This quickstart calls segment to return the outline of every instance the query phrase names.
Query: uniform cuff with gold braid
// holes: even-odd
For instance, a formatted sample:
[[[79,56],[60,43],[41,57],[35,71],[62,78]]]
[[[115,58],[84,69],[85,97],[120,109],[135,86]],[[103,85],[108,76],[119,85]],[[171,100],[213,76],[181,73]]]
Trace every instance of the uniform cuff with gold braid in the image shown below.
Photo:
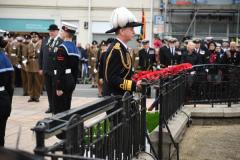
[[[120,88],[122,88],[124,90],[131,91],[135,91],[136,89],[136,83],[134,81],[130,80],[124,80],[122,84],[120,84]]]

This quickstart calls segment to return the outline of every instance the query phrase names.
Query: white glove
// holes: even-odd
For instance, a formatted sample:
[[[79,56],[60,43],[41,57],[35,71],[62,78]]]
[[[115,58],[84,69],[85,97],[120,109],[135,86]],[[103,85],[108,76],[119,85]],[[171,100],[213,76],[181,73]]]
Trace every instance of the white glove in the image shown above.
[[[94,73],[97,73],[98,72],[96,68],[94,68]]]
[[[20,69],[22,68],[20,64],[17,64],[16,67]]]
[[[21,62],[25,65],[26,65],[27,61],[26,59]]]

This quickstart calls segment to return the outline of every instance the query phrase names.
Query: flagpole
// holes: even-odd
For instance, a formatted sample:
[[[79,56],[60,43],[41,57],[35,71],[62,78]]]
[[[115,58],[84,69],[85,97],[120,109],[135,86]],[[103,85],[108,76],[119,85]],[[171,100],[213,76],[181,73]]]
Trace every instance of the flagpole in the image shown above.
[[[153,10],[154,4],[154,0],[151,0],[151,8],[150,13],[151,11],[150,16],[150,46],[152,46],[153,34],[153,13],[154,15]]]

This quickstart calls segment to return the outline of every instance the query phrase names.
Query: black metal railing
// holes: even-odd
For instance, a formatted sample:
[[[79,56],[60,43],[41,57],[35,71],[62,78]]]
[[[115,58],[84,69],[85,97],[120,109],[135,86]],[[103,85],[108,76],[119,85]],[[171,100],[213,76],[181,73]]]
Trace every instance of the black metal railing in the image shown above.
[[[163,159],[163,131],[165,127],[169,134],[171,140],[177,152],[177,159],[179,159],[179,152],[178,143],[174,139],[168,126],[168,121],[172,119],[185,104],[211,104],[213,105],[219,103],[226,103],[229,107],[233,103],[238,103],[240,100],[240,67],[238,66],[217,64],[210,64],[206,65],[201,65],[193,66],[193,69],[179,74],[174,76],[170,75],[158,81],[152,84],[156,91],[155,100],[150,108],[152,109],[159,110],[159,138],[158,159]]]
[[[51,157],[54,159],[62,158],[67,159],[130,159],[135,156],[139,152],[145,150],[146,116],[146,94],[139,94],[139,96],[133,96],[127,92],[123,97],[109,97],[96,101],[96,102],[60,113],[50,118],[46,118],[38,122],[35,128],[33,128],[36,134],[36,147],[34,151],[36,155]],[[46,139],[54,136],[57,136],[60,140],[56,143],[46,146]],[[92,120],[93,117],[98,117],[97,120]]]
[[[177,152],[177,159],[179,159],[179,149],[178,144],[174,139],[169,128],[168,123],[181,109],[184,104],[193,104],[208,103],[213,105],[217,103],[226,103],[230,106],[233,103],[238,103],[240,100],[240,67],[229,65],[199,65],[194,67],[189,71],[184,71],[176,75],[170,75],[153,82],[143,82],[142,93],[138,93],[134,96],[126,92],[123,97],[107,97],[90,104],[79,107],[56,115],[38,122],[35,128],[33,129],[36,133],[36,140],[37,144],[35,150],[35,154],[43,156],[48,156],[53,158],[76,159],[130,159],[135,156],[139,151],[145,151],[146,139],[149,141],[151,149],[156,159],[162,160],[164,155],[163,150],[163,133],[166,128],[168,132],[171,140]],[[152,86],[156,89],[155,100],[152,106],[159,111],[159,140],[158,151],[154,150],[149,139],[146,128],[146,99],[147,88]],[[64,139],[57,143],[47,146],[45,144],[46,139],[53,136]],[[88,123],[89,120],[100,115],[104,115],[92,123]],[[62,154],[57,154],[59,150]]]
[[[232,103],[236,103],[240,101],[240,67],[231,65],[213,64],[209,64],[207,65],[198,65],[193,67],[192,71],[189,72],[187,82],[188,80],[187,91],[187,96],[186,94],[185,104],[212,104],[212,108],[216,103],[227,103],[229,107],[230,107]]]
[[[155,83],[154,84],[156,92],[155,97],[156,95],[155,100],[152,105],[156,110],[159,110],[159,140],[157,159],[162,160],[164,155],[163,150],[163,132],[164,128],[166,128],[169,134],[171,140],[177,152],[177,159],[179,159],[179,149],[178,144],[174,139],[168,126],[168,121],[172,119],[174,117],[184,104],[185,99],[186,87],[186,74],[185,72],[178,75],[165,77],[164,79],[161,79]]]

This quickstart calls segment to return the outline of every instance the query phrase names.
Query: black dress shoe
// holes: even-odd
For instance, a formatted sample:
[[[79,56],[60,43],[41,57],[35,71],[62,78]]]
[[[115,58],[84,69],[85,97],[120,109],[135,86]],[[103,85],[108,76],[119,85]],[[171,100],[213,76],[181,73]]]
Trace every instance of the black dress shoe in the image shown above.
[[[49,108],[46,112],[45,110],[45,113],[51,113],[52,112]]]
[[[39,102],[39,98],[35,98],[34,100],[35,102]]]
[[[31,98],[27,101],[29,102],[33,102],[36,101],[32,98]]]

